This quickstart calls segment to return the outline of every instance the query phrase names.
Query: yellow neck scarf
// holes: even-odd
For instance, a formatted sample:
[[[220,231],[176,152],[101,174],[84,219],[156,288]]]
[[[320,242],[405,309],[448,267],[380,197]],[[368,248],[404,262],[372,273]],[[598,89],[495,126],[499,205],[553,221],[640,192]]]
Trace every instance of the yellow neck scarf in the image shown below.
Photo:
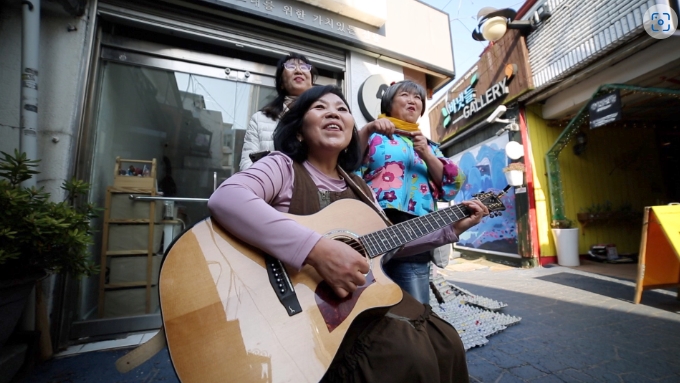
[[[397,129],[409,132],[414,132],[419,131],[419,124],[417,123],[410,123],[397,118],[389,117],[384,114],[380,114],[377,118],[386,118],[392,122],[395,125],[396,129]]]

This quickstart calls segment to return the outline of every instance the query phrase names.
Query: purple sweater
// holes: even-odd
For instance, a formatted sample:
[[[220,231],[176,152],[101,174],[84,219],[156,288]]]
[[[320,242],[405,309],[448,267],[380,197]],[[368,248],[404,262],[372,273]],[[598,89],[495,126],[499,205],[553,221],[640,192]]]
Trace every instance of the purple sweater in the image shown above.
[[[209,199],[208,206],[213,218],[228,231],[244,241],[272,255],[295,268],[300,269],[314,246],[321,239],[322,235],[297,223],[293,220],[280,214],[288,212],[292,196],[294,175],[293,163],[290,158],[279,152],[274,153],[260,160],[247,170],[238,172],[221,184]],[[401,257],[420,253],[458,240],[450,225],[406,245],[396,256]],[[309,172],[313,181],[320,190],[339,192],[346,189],[345,181],[328,177],[315,168],[309,163],[305,161],[304,166]],[[375,205],[380,208],[376,200]]]

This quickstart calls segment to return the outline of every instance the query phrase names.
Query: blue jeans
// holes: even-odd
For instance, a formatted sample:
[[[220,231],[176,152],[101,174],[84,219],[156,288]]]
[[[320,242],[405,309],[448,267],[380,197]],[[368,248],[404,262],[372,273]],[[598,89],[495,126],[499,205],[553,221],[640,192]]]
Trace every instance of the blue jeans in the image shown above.
[[[383,265],[383,269],[387,276],[391,279],[404,290],[413,296],[415,299],[424,304],[429,304],[430,298],[429,276],[430,272],[430,262],[400,262],[394,260]]]

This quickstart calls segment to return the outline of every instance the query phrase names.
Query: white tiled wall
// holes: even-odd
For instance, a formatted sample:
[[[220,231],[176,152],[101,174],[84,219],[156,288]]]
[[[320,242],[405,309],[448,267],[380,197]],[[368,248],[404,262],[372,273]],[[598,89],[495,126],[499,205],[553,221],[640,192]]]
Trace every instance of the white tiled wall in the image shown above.
[[[527,37],[527,45],[536,88],[576,70],[612,49],[644,32],[642,17],[648,8],[657,2],[653,0],[595,0],[591,1],[573,0],[547,0],[553,15]]]

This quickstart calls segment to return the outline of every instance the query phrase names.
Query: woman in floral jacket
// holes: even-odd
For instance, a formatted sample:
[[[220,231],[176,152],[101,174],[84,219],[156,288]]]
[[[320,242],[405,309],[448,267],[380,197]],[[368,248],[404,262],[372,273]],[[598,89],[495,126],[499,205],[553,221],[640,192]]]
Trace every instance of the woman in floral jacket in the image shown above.
[[[425,91],[420,85],[408,80],[392,84],[383,95],[381,103],[381,114],[378,119],[368,124],[360,132],[361,145],[368,148],[360,172],[364,179],[373,190],[378,201],[390,219],[395,223],[401,222],[436,211],[436,201],[452,201],[464,181],[464,177],[453,162],[443,156],[436,143],[429,141],[418,128],[417,120],[425,113]],[[431,251],[403,258],[394,259],[384,265],[385,272],[401,287],[423,303],[429,303],[429,279]]]

